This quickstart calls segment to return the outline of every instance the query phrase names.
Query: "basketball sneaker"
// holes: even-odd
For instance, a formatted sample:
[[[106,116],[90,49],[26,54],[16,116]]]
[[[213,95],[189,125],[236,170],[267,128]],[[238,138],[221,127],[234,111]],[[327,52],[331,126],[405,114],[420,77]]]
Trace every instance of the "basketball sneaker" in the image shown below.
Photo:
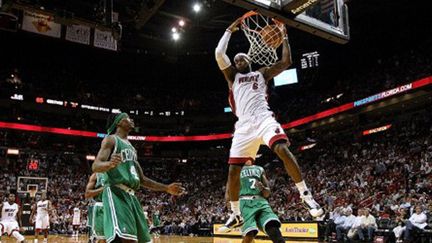
[[[301,195],[302,202],[303,206],[307,209],[313,218],[317,218],[321,217],[324,213],[324,211],[321,207],[313,198],[310,192],[311,191],[305,191],[303,195]]]
[[[240,227],[244,224],[244,221],[241,215],[236,215],[233,213],[232,213],[229,218],[226,222],[224,226],[220,227],[217,231],[221,233],[225,233],[229,232],[234,229]]]

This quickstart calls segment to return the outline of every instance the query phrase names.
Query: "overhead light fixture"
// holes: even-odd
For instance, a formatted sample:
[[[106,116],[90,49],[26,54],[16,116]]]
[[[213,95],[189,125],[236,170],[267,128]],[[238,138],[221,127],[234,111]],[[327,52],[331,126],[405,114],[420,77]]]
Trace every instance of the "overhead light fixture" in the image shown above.
[[[178,22],[179,26],[183,27],[185,25],[185,21],[183,20],[181,20]]]
[[[9,149],[11,148],[7,149],[7,154],[10,155],[19,155],[19,150],[17,149]]]
[[[177,31],[177,28],[174,27],[170,30],[174,33],[178,32]]]
[[[180,39],[180,34],[176,32],[177,33],[173,33],[172,36],[173,40],[177,41],[178,40]]]
[[[201,10],[201,4],[197,3],[196,2],[193,6],[193,11],[197,13]]]

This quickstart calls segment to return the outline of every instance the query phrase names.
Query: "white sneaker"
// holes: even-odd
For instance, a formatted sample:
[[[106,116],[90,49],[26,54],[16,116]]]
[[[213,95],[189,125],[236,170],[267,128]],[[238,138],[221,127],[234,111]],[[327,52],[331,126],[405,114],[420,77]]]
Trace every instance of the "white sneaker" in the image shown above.
[[[310,192],[305,190],[304,195],[301,195],[302,202],[304,206],[309,212],[313,218],[318,218],[324,215],[324,211],[321,207],[313,198]]]
[[[230,232],[230,231],[243,225],[244,223],[243,219],[241,215],[236,215],[233,213],[232,213],[229,218],[226,222],[224,226],[220,227],[217,232],[224,233]]]

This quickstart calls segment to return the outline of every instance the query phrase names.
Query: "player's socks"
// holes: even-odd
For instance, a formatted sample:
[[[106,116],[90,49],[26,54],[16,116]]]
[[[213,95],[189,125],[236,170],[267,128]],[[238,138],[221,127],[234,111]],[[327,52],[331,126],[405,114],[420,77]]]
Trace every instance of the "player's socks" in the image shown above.
[[[305,182],[304,183],[304,179],[303,181],[296,183],[295,184],[298,189],[300,193],[300,195],[304,195],[304,194],[305,191],[309,191]]]
[[[36,237],[33,242],[36,243],[38,243],[38,239]]]
[[[240,210],[239,201],[230,201],[231,209],[235,215],[240,215]]]
[[[48,242],[47,238],[44,238],[43,243],[47,243]]]

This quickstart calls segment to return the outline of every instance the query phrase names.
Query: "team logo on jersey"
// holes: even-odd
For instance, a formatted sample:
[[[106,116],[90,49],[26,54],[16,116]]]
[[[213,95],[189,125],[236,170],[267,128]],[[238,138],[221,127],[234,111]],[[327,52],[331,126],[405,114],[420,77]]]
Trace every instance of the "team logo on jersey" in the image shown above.
[[[239,78],[239,84],[246,82],[257,82],[259,77],[259,73],[258,75],[248,76],[246,76]]]
[[[275,133],[277,134],[281,133],[280,128],[276,128]]]

